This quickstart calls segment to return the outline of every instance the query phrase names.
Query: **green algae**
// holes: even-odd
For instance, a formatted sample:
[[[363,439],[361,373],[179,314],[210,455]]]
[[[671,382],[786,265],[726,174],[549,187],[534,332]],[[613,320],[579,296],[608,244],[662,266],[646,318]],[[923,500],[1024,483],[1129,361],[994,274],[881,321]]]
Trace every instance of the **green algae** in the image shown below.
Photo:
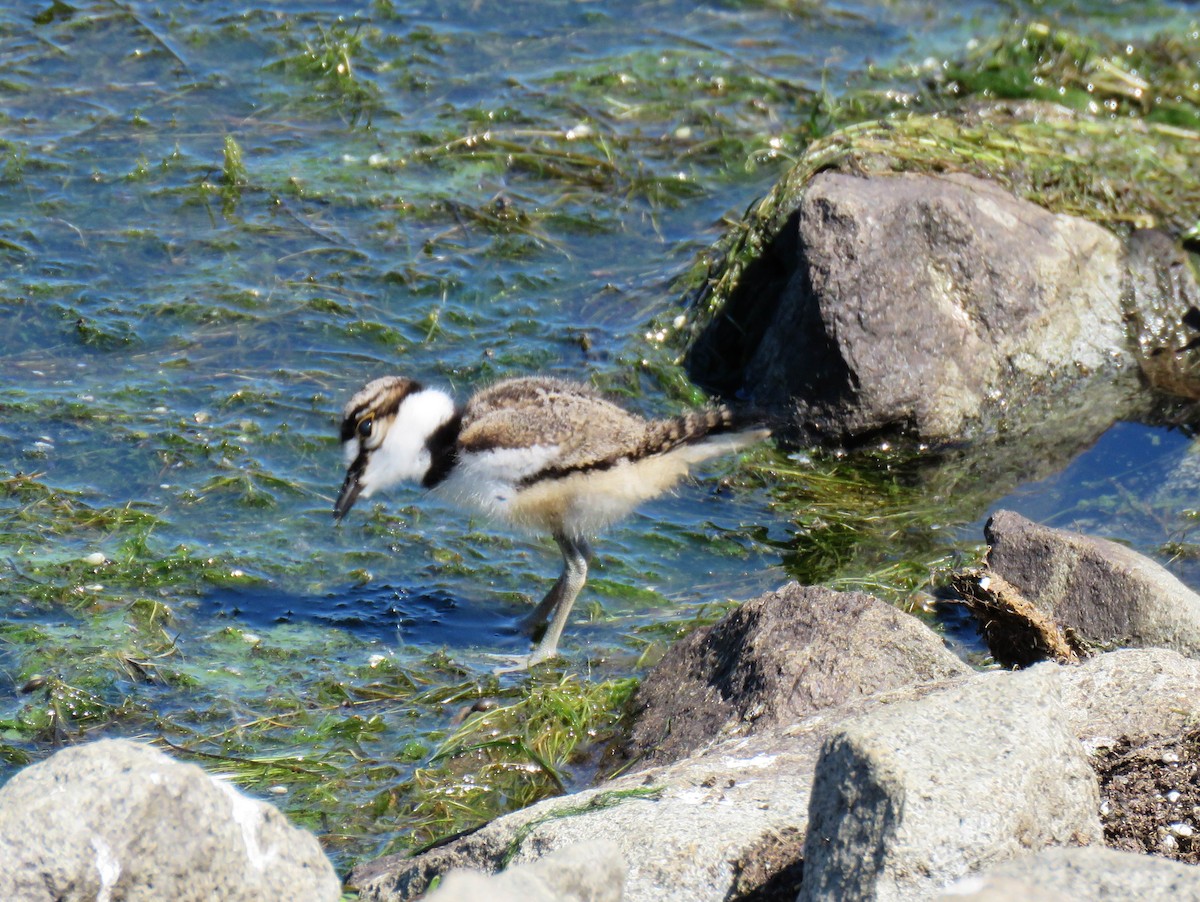
[[[1200,65],[1200,41],[1195,34],[1166,35],[1141,43],[1121,43],[1036,23],[1017,25],[960,58],[886,73],[904,87],[866,88],[823,110],[826,132],[808,145],[789,173],[731,229],[720,252],[696,267],[689,276],[696,301],[684,326],[663,323],[658,330],[675,345],[698,332],[735,289],[744,267],[782,227],[805,183],[816,173],[830,168],[859,173],[918,172],[966,172],[995,180],[1046,209],[1079,216],[1117,230],[1158,226],[1182,237],[1200,225],[1200,174],[1191,163],[1200,144],[1200,86],[1194,76]]]

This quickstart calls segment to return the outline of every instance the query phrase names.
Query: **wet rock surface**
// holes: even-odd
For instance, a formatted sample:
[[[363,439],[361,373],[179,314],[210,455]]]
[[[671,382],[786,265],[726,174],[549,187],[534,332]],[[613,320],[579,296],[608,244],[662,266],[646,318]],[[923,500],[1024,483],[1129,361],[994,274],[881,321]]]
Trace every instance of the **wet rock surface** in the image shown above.
[[[1200,285],[1182,249],[1163,231],[1144,229],[1134,232],[1126,242],[1126,301],[1140,366],[1150,385],[1168,394],[1191,400],[1200,399],[1200,354],[1193,353],[1200,345]]]

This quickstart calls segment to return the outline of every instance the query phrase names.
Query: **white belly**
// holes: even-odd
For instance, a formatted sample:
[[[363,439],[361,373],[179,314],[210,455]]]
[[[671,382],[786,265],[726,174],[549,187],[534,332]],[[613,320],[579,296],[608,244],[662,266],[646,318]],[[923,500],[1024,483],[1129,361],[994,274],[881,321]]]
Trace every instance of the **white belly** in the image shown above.
[[[543,533],[561,533],[586,539],[632,512],[640,504],[667,491],[687,474],[689,465],[718,454],[729,453],[765,436],[765,432],[724,435],[638,460],[623,460],[609,467],[584,470],[560,477],[543,479],[521,486],[521,481],[551,465],[559,450],[552,445],[517,449],[500,449],[461,457],[452,472],[435,491],[457,503],[497,520]]]

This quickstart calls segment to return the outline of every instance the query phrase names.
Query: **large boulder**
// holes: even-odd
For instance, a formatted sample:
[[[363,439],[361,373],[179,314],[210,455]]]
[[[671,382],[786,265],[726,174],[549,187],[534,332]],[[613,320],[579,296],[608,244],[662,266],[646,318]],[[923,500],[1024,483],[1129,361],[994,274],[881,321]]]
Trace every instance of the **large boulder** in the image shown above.
[[[1164,649],[1119,651],[1098,655],[1077,666],[1040,665],[1021,673],[998,672],[950,686],[913,701],[876,709],[831,729],[816,770],[805,848],[803,898],[928,898],[963,875],[1052,846],[1099,842],[1101,800],[1094,771],[1109,767],[1103,754],[1122,749],[1176,748],[1168,739],[1187,733],[1200,718],[1200,663]],[[1001,893],[1020,868],[1001,869],[989,892]],[[1149,876],[1171,883],[1187,872],[1175,866]],[[1118,870],[1136,880],[1137,860],[1127,856]],[[1183,827],[1164,819],[1158,832],[1187,831],[1191,822],[1185,817]],[[1181,820],[1176,809],[1162,805],[1173,820]],[[1009,898],[1026,897],[1016,884]],[[970,892],[972,885],[957,884],[956,891]],[[1097,875],[1104,886],[1110,877]]]
[[[1050,664],[1018,674],[994,672],[917,700],[876,710],[835,730],[823,747],[814,782],[804,854],[804,877],[800,900],[874,899],[897,900],[926,897],[982,865],[1053,845],[1094,843],[1102,839],[1097,781],[1062,701],[1058,670]]]
[[[276,808],[246,796],[196,766],[179,762],[148,746],[123,740],[105,740],[65,749],[15,775],[0,791],[0,899],[28,902],[69,902],[73,900],[196,900],[338,900],[341,884],[313,834],[292,827]]]
[[[1065,386],[1100,379],[1132,394],[1137,390],[1137,361],[1127,334],[1123,307],[1124,249],[1119,238],[1082,218],[1054,214],[1013,196],[995,183],[965,175],[896,174],[866,178],[826,171],[811,178],[784,229],[793,231],[790,275],[778,297],[758,300],[775,308],[756,345],[749,349],[743,379],[760,405],[790,406],[803,433],[851,443],[882,434],[905,432],[926,442],[957,442],[1003,419],[1022,421],[1034,398],[1060,403]],[[718,322],[710,339],[701,338],[691,357],[697,377],[704,378],[704,358],[724,331]]]
[[[1015,196],[995,182],[964,174],[818,172],[805,181],[796,171],[786,177],[747,226],[750,238],[738,246],[708,284],[719,284],[722,304],[690,345],[687,360],[692,379],[727,395],[746,395],[762,406],[787,411],[801,442],[852,446],[903,435],[934,446],[992,453],[992,444],[1008,442],[1007,453],[1029,461],[1060,460],[1084,447],[1120,418],[1173,422],[1194,417],[1200,385],[1200,293],[1194,270],[1176,240],[1157,230],[1137,230],[1126,241],[1083,218],[1054,213]],[[1003,472],[1000,460],[979,464]]]
[[[653,766],[679,759],[712,741],[795,723],[814,713],[902,686],[968,676],[973,671],[948,649],[941,637],[923,623],[872,596],[790,584],[745,603],[714,625],[697,630],[674,645],[644,680],[634,701],[635,722],[627,742],[615,751],[605,771]]]

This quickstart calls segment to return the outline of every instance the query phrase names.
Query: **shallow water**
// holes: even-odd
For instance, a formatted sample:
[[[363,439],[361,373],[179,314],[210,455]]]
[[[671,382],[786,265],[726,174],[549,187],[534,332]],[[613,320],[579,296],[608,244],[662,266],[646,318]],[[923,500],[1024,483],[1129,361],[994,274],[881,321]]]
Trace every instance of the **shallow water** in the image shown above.
[[[646,414],[679,410],[655,379],[645,324],[681,301],[671,285],[798,153],[796,98],[840,87],[869,65],[946,53],[1010,20],[1011,4],[966,2],[947,18],[933,2],[828,4],[629,2],[419,3],[235,3],[41,3],[41,11],[0,9],[0,476],[9,492],[0,501],[9,571],[1,586],[0,715],[9,761],[47,753],[57,741],[114,732],[156,736],[164,718],[202,741],[215,720],[253,721],[265,690],[305,699],[369,676],[380,655],[405,670],[444,650],[456,680],[487,674],[490,654],[520,650],[512,620],[544,591],[559,567],[552,543],[481,524],[414,491],[360,507],[336,530],[329,511],[341,477],[335,434],[341,403],[366,379],[397,371],[466,392],[492,378],[541,370],[599,382]],[[562,645],[568,667],[598,677],[635,673],[685,624],[729,600],[751,597],[788,577],[779,548],[793,537],[791,513],[725,461],[670,497],[653,502],[597,544],[597,568]],[[1007,504],[1054,523],[1098,522],[1079,515],[1102,483],[1134,470],[1152,486],[1177,460],[1142,453],[1147,446],[1183,453],[1175,436],[1127,427],[1057,478],[1019,491]],[[96,706],[130,703],[143,717],[78,716],[30,739],[24,681],[50,671],[76,687]],[[441,702],[381,717],[374,738],[399,747],[448,729]],[[1104,5],[1061,17],[1121,34],[1143,34],[1187,8],[1166,4],[1136,22],[1111,19]],[[1115,533],[1157,553],[1174,532],[1125,506],[1107,518]],[[980,520],[946,529],[945,549],[978,545]],[[130,634],[162,628],[169,640],[157,665]],[[329,840],[336,853],[362,854],[362,844]],[[1126,466],[1111,450],[1129,445],[1138,463]]]

